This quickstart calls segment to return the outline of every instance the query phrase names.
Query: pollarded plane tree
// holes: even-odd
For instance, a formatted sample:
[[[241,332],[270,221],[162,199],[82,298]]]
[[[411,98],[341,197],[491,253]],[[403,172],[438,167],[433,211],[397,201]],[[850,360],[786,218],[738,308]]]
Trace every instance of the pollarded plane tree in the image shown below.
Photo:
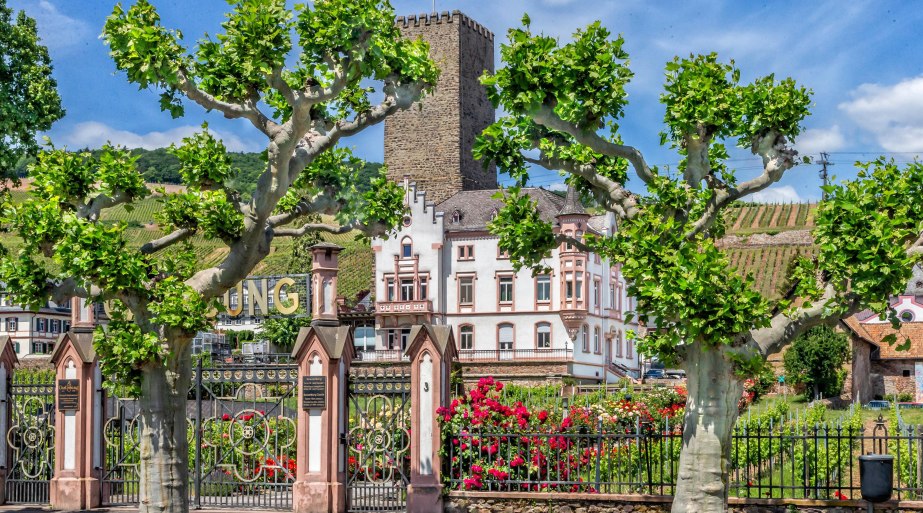
[[[401,189],[379,173],[368,192],[356,190],[356,176],[364,163],[336,144],[417,101],[435,83],[438,73],[425,42],[401,39],[387,0],[321,0],[288,11],[283,0],[242,0],[233,6],[215,39],[203,38],[189,51],[180,32],[164,28],[154,7],[143,0],[126,9],[116,5],[102,32],[117,67],[141,87],[161,91],[161,107],[176,117],[184,114],[183,98],[228,118],[246,120],[266,139],[266,165],[249,200],[228,184],[234,173],[222,142],[206,129],[171,150],[181,160],[185,192],[163,195],[158,221],[165,235],[136,248],[124,238],[125,225],[100,222],[103,210],[119,205],[129,205],[149,194],[129,152],[108,146],[97,158],[53,148],[40,155],[31,172],[34,179],[31,200],[6,207],[4,223],[23,238],[22,250],[2,257],[0,276],[16,302],[35,306],[49,299],[62,303],[72,296],[113,303],[113,315],[106,329],[98,328],[93,339],[105,374],[134,386],[140,394],[141,511],[188,511],[188,474],[185,401],[191,378],[190,341],[196,332],[210,327],[209,313],[220,295],[247,276],[270,251],[274,239],[320,232],[343,233],[358,229],[369,236],[386,236],[398,223],[403,209]],[[212,268],[196,268],[194,241],[203,238],[221,240],[229,249],[225,258]]]
[[[518,266],[541,267],[546,251],[566,241],[619,263],[637,304],[635,317],[650,330],[637,342],[640,351],[686,369],[689,394],[673,512],[717,512],[726,509],[730,442],[745,377],[755,376],[768,356],[811,327],[868,308],[887,315],[887,298],[902,289],[921,251],[923,164],[901,167],[882,159],[859,165],[858,179],[827,188],[828,199],[819,206],[813,235],[819,251],[814,258],[797,258],[781,300],[771,302],[754,290],[752,277],[738,274],[715,243],[725,232],[723,212],[730,204],[777,182],[799,162],[791,145],[808,113],[811,92],[790,79],[776,80],[772,74],[744,84],[733,62],[722,62],[715,54],[676,58],[667,64],[662,103],[666,110],[660,144],[669,144],[681,157],[681,166],[672,174],[648,165],[639,149],[624,143],[618,133],[627,101],[625,87],[632,75],[622,37],[614,37],[597,22],[577,32],[567,44],[531,31],[526,16],[523,28],[511,29],[501,52],[504,68],[482,79],[493,102],[509,113],[484,131],[474,151],[479,159],[493,162],[514,181],[491,228]],[[618,218],[617,234],[607,237],[559,232],[540,218],[532,201],[522,191],[533,165],[562,172],[567,183]],[[749,150],[762,164],[762,172],[742,182],[727,165],[727,141]],[[627,189],[629,174],[640,181],[640,194]]]

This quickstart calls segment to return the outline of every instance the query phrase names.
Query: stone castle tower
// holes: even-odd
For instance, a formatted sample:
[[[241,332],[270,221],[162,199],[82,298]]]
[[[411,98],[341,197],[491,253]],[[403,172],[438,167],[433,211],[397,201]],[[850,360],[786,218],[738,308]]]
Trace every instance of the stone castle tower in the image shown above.
[[[434,202],[438,203],[462,190],[497,189],[496,167],[492,164],[486,169],[471,154],[475,139],[495,118],[494,110],[479,79],[484,71],[494,72],[494,37],[491,32],[459,11],[396,18],[396,23],[405,37],[414,38],[421,37],[430,44],[432,57],[442,72],[434,91],[408,110],[400,111],[386,118],[384,129],[384,157],[390,179],[400,181],[406,176]]]

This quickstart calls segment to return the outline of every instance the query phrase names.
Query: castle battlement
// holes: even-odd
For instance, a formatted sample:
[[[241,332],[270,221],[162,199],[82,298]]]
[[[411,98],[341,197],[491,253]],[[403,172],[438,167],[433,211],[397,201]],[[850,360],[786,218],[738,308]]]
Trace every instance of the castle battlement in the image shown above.
[[[451,12],[445,11],[438,13],[423,13],[414,15],[402,16],[397,16],[395,22],[403,27],[414,26],[448,23],[460,23],[468,27],[475,32],[480,34],[490,41],[494,41],[494,34],[488,29],[461,12],[457,10]]]

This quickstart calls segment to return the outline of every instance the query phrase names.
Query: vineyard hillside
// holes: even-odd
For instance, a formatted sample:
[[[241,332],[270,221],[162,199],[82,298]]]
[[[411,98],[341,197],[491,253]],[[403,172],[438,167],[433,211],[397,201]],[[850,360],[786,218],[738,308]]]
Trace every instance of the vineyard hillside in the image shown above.
[[[790,264],[796,256],[812,257],[816,252],[811,232],[817,205],[805,203],[773,204],[739,203],[729,208],[725,215],[727,234],[719,243],[728,253],[732,265],[739,273],[752,275],[757,290],[772,299],[779,299],[786,281],[785,277]]]

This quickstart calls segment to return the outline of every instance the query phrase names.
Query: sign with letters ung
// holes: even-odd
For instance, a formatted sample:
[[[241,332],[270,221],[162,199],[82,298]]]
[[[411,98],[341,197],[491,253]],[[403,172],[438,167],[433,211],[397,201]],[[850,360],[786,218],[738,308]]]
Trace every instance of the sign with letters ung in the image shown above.
[[[302,383],[302,410],[315,409],[326,409],[326,386],[327,378],[324,376],[304,376]]]
[[[75,411],[79,410],[79,401],[80,391],[79,380],[75,379],[59,379],[57,386],[57,399],[58,411]]]

